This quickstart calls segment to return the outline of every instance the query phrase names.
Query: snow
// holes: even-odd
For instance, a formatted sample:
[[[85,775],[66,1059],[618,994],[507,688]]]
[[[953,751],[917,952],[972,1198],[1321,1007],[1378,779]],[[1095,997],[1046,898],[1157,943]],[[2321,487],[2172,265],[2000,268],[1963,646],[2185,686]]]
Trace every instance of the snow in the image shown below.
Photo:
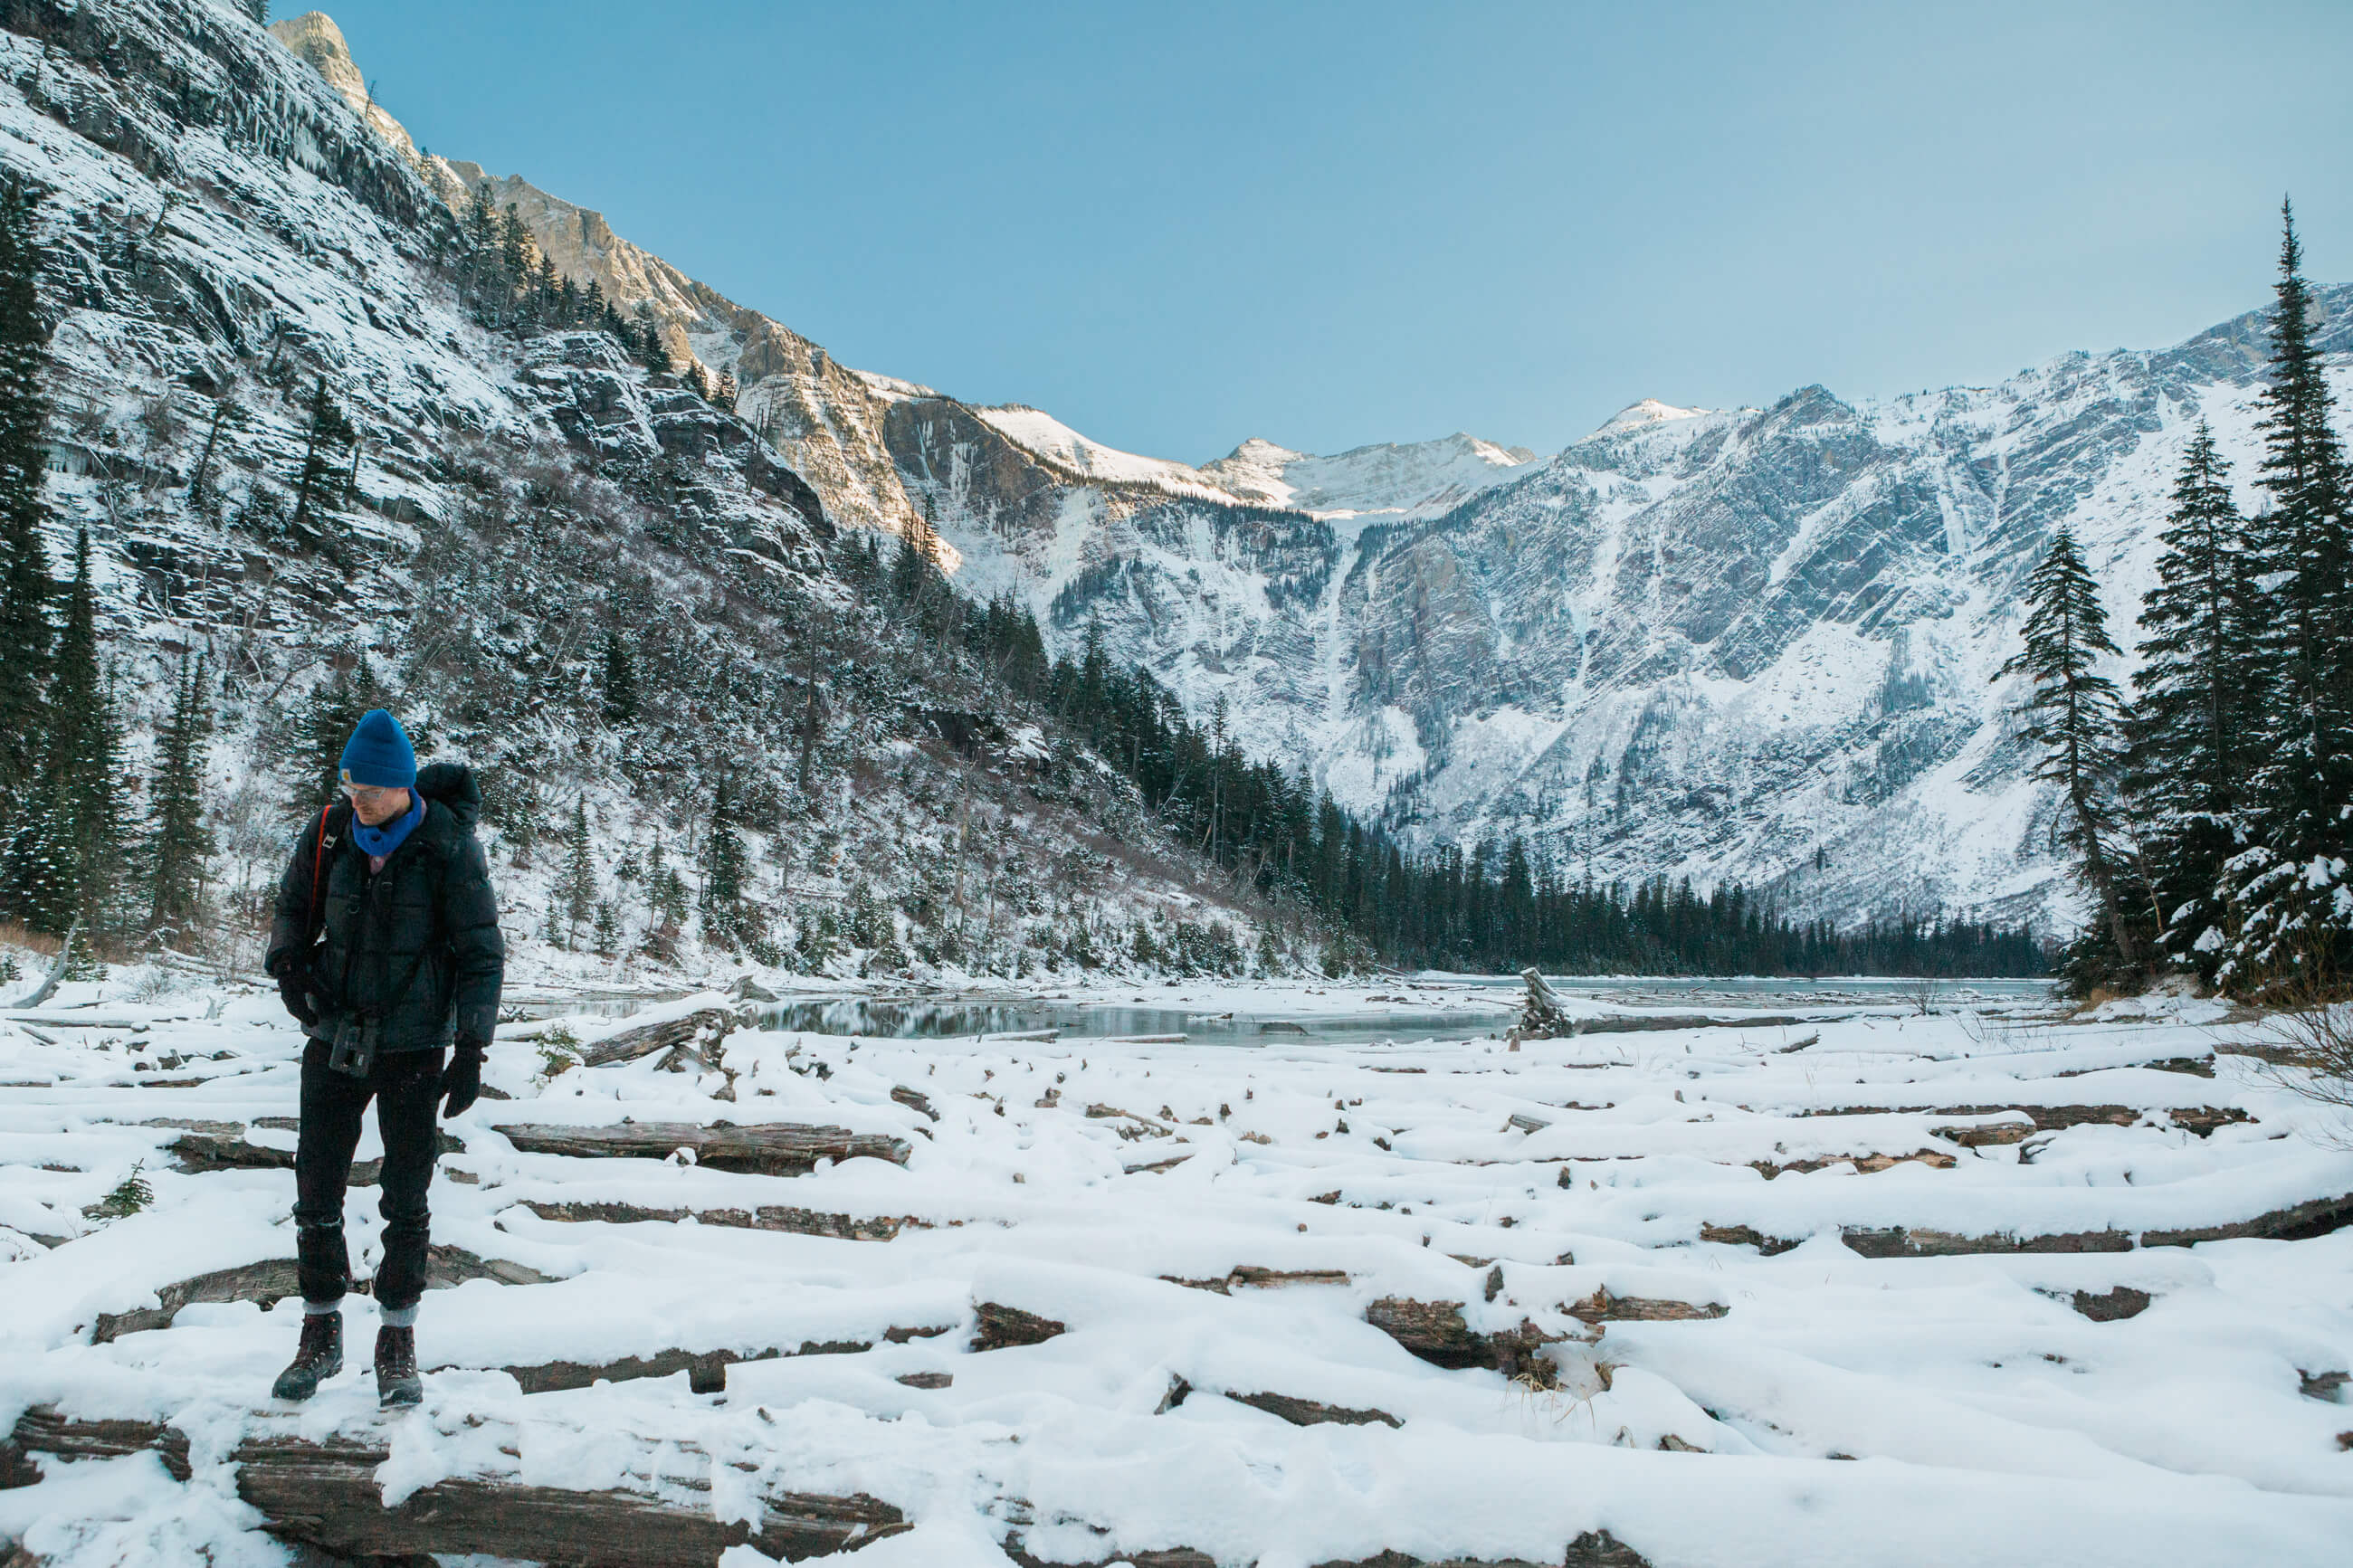
[[[1398,1552],[1554,1562],[1579,1533],[1604,1528],[1654,1563],[2334,1563],[2353,1521],[2353,1410],[2300,1391],[2353,1365],[2353,1233],[2099,1252],[1866,1258],[1842,1237],[1883,1226],[2021,1237],[2222,1225],[2353,1189],[2344,1127],[2233,1047],[2262,1034],[2186,995],[2062,1020],[2010,994],[1947,984],[1926,1013],[1864,986],[1792,998],[1738,987],[1579,986],[1579,1016],[1704,1012],[1734,1025],[1506,1043],[1494,985],[1439,976],[1358,984],[1170,983],[1151,1004],[1198,1015],[1333,1022],[1403,1004],[1458,1019],[1457,1039],[1354,1044],[1280,1033],[1254,1044],[893,1038],[742,1029],[725,1041],[725,1073],[663,1072],[650,1059],[538,1080],[531,1042],[501,1037],[485,1078],[506,1094],[459,1117],[433,1194],[436,1240],[538,1271],[548,1284],[470,1283],[428,1295],[419,1333],[427,1398],[415,1413],[379,1415],[364,1354],[373,1306],[352,1300],[350,1368],[298,1414],[262,1396],[293,1342],[293,1306],[185,1306],[169,1327],[90,1342],[96,1314],[153,1305],[158,1288],[208,1269],[291,1254],[290,1172],[174,1170],[168,1121],[242,1123],[294,1113],[297,1042],[268,992],[212,986],[138,1003],[127,979],[67,986],[37,1024],[0,1019],[0,1422],[37,1403],[77,1415],[171,1419],[191,1433],[193,1479],[176,1483],[152,1457],[42,1465],[40,1483],[0,1494],[0,1533],[61,1564],[282,1562],[223,1458],[242,1433],[376,1435],[388,1502],[456,1474],[645,1491],[738,1515],[765,1489],[872,1493],[916,1525],[859,1553],[862,1563],[1005,1563],[1008,1545],[1067,1563],[1189,1545],[1227,1563],[1303,1564]],[[907,1164],[852,1159],[797,1178],[517,1152],[495,1124],[623,1119],[822,1123],[905,1138]],[[1458,1302],[1472,1331],[1542,1330],[1547,1379],[1428,1365],[1365,1321],[1382,1297]],[[737,1352],[722,1394],[694,1394],[680,1374],[526,1394],[507,1369],[676,1351]],[[744,1229],[708,1216],[773,1205],[905,1222],[888,1242]],[[2118,1105],[2137,1117],[1968,1148],[1939,1130],[2021,1123],[2014,1106]],[[1063,1322],[1045,1343],[978,1352],[966,1347],[982,1300]],[[1295,1426],[1229,1396],[1270,1393],[1389,1415],[1399,1424]],[[1600,1290],[1722,1315],[1588,1326],[1566,1310]],[[526,1205],[632,1203],[683,1220],[561,1222]],[[141,1163],[153,1206],[111,1222],[83,1215]],[[2124,1286],[2154,1298],[2137,1317],[2093,1322],[2073,1302]],[[358,1267],[372,1265],[379,1227],[366,1189],[349,1205]],[[2200,1139],[2166,1113],[2200,1106],[2246,1114]],[[1105,978],[1054,996],[1124,1005],[1136,983]],[[1240,1268],[1327,1271],[1328,1283],[1253,1284]],[[1702,1239],[1702,1226],[1745,1226],[1789,1250]],[[2146,1065],[2212,1056],[2211,1079]],[[703,994],[580,1033],[713,1004]]]
[[[976,416],[1017,445],[1085,479],[1154,485],[1176,493],[1214,495],[1218,492],[1197,471],[1181,463],[1127,453],[1092,440],[1044,412],[1023,405],[974,408]]]
[[[1672,405],[1654,398],[1643,398],[1621,410],[1597,428],[1587,439],[1593,440],[1642,429],[1662,423],[1694,418],[1714,411],[1702,408],[1687,408]]]

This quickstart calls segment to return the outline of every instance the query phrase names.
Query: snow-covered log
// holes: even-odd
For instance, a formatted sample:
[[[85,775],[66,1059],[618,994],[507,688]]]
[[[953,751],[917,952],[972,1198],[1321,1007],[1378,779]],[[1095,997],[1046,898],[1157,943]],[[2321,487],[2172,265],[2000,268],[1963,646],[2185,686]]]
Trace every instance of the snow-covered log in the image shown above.
[[[770,1123],[740,1126],[722,1121],[711,1124],[654,1122],[596,1126],[520,1124],[496,1126],[518,1151],[586,1158],[624,1157],[666,1159],[681,1149],[691,1150],[696,1164],[723,1171],[772,1175],[796,1175],[809,1173],[818,1159],[879,1158],[904,1165],[911,1149],[904,1140],[880,1134],[857,1134],[845,1128]]]
[[[681,1047],[704,1059],[743,1021],[740,1014],[729,1008],[702,1008],[683,1016],[620,1030],[586,1047],[580,1055],[584,1066],[593,1068],[630,1061],[670,1047]]]
[[[652,1207],[620,1202],[547,1202],[525,1200],[523,1205],[541,1219],[562,1223],[674,1223],[691,1216],[700,1225],[802,1234],[849,1240],[890,1241],[904,1227],[924,1227],[927,1223],[913,1216],[862,1217],[783,1205],[763,1205],[752,1210],[731,1208],[701,1209]]]

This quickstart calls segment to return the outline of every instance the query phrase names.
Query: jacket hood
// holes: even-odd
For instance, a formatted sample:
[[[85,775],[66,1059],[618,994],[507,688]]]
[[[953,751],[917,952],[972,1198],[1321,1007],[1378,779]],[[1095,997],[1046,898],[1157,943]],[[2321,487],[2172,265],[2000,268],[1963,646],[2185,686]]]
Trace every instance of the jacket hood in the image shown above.
[[[471,767],[463,763],[441,762],[423,765],[417,770],[416,790],[422,797],[442,804],[459,826],[471,832],[479,824],[481,804],[480,788]]]

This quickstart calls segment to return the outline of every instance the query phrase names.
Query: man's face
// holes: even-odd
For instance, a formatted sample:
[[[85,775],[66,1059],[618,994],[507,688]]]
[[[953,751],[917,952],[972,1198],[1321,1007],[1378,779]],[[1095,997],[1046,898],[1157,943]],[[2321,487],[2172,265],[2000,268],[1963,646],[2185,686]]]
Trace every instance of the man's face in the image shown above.
[[[379,826],[407,811],[410,805],[410,794],[406,788],[346,784],[343,789],[353,804],[354,813],[362,823],[372,827]]]

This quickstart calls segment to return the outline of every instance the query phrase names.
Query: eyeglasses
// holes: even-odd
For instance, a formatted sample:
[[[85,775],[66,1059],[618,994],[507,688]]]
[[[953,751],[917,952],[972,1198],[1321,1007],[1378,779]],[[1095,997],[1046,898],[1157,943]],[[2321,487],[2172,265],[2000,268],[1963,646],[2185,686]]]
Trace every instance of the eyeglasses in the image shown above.
[[[344,783],[340,787],[343,793],[354,803],[374,805],[401,792],[395,786],[371,786]]]

